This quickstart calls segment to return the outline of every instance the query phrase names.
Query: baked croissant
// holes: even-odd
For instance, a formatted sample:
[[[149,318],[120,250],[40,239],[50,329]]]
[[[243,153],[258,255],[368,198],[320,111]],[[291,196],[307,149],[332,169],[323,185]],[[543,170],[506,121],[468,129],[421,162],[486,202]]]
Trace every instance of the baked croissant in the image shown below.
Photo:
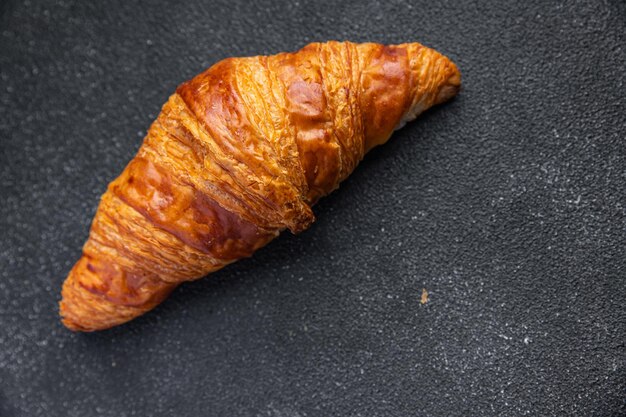
[[[294,233],[307,229],[314,220],[311,205],[334,190],[353,170],[368,150],[387,141],[393,131],[425,110],[454,96],[460,88],[460,72],[450,60],[433,50],[416,43],[387,46],[371,43],[330,42],[310,44],[297,52],[247,58],[232,58],[223,60],[176,89],[149,130],[137,154],[102,197],[81,256],[63,285],[60,313],[64,324],[71,330],[88,331],[108,328],[128,321],[154,308],[180,283],[199,278],[251,254],[287,229]]]

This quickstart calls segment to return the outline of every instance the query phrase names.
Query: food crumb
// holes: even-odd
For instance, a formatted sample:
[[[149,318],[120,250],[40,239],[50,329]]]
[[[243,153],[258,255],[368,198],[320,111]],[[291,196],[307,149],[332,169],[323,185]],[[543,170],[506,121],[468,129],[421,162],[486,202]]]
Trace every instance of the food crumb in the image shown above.
[[[423,305],[426,304],[429,300],[429,296],[428,292],[424,287],[422,290],[421,300],[421,304]]]

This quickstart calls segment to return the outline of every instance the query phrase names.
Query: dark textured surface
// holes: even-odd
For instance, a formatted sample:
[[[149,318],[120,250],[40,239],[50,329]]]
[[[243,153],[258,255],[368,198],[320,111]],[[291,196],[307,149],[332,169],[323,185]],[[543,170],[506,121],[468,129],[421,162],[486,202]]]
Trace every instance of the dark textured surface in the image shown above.
[[[626,414],[626,5],[623,1],[449,2],[248,2],[231,0],[216,2],[2,2],[0,22],[0,416],[384,416],[553,415],[604,416]],[[316,206],[317,223],[301,236],[285,235],[253,256],[205,279],[182,287],[156,311],[127,325],[98,334],[73,334],[61,327],[56,313],[61,283],[79,254],[100,194],[134,154],[148,126],[176,85],[224,57],[291,51],[311,41],[330,39],[389,42],[420,41],[452,57],[463,71],[464,88],[457,100],[434,110],[396,134],[389,144],[372,152],[340,190]],[[419,303],[423,287],[431,294],[428,304]]]

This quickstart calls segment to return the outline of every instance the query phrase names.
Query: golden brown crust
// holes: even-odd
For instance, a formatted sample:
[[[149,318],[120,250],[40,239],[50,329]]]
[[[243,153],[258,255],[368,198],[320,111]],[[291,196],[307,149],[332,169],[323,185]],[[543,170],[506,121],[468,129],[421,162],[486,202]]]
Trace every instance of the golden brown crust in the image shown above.
[[[181,86],[167,101],[137,154],[102,197],[83,254],[65,281],[60,309],[64,324],[72,330],[90,331],[110,327],[129,320],[157,306],[180,282],[196,279],[252,253],[287,228],[295,233],[305,229],[315,220],[310,205],[335,189],[353,170],[369,149],[386,141],[394,130],[423,111],[455,95],[460,85],[460,74],[451,61],[434,51],[416,43],[391,46],[330,42],[310,44],[298,52],[256,57],[225,59]]]

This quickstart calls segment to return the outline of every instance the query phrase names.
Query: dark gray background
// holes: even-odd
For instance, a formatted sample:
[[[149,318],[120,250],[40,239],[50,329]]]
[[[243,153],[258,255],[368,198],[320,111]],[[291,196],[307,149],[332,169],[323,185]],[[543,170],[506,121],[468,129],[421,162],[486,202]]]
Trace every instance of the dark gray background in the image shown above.
[[[357,2],[332,3],[295,1],[137,2],[123,1],[2,1],[0,24],[0,416],[17,416],[413,416],[626,415],[626,5],[625,1]],[[206,279],[180,287],[159,309],[125,326],[94,334],[72,334],[61,326],[56,313],[62,281],[78,257],[100,195],[133,155],[150,123],[175,86],[224,57],[261,54],[297,49],[310,41],[331,39],[395,43],[417,40],[450,56],[464,73],[462,94],[398,132],[388,144],[372,152],[341,188],[314,208],[319,220],[301,236],[286,234],[257,254]],[[431,294],[428,304],[419,303],[423,287]]]

